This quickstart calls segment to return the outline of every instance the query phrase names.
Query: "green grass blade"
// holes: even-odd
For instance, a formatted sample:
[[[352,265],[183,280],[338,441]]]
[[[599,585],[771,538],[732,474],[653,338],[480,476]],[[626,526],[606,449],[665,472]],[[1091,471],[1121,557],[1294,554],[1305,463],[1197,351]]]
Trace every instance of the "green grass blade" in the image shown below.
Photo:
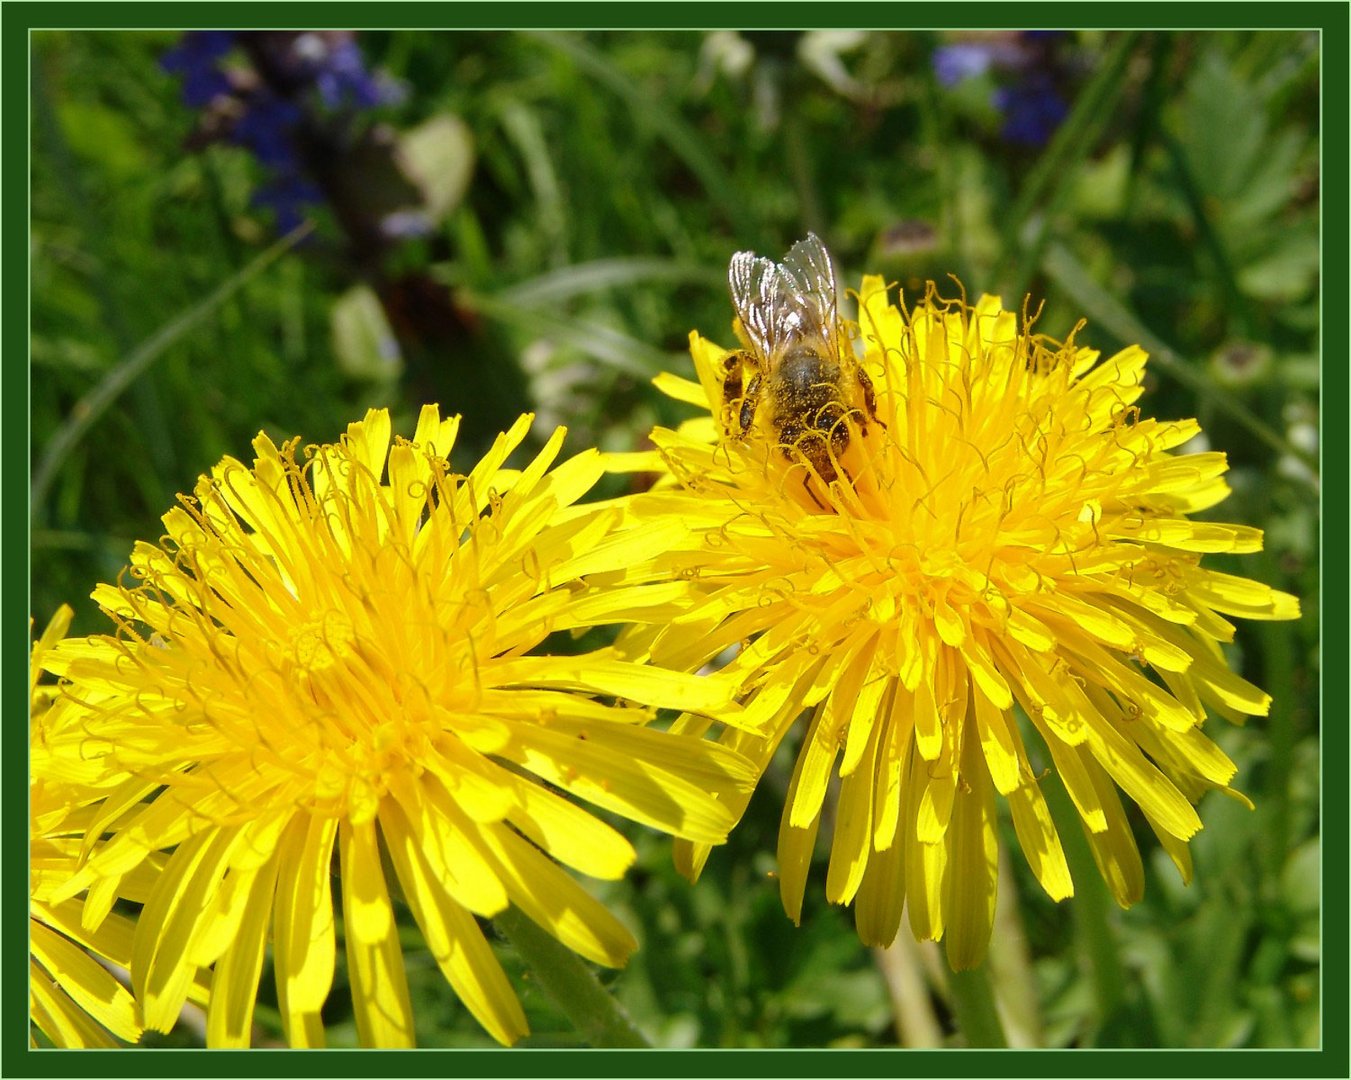
[[[1238,322],[1241,333],[1251,340],[1256,333],[1252,313],[1253,307],[1241,293],[1232,258],[1206,207],[1206,199],[1186,158],[1186,154],[1177,139],[1165,131],[1159,131],[1159,139],[1167,154],[1179,187],[1183,194],[1193,219],[1197,237],[1209,255],[1224,292],[1228,311]]]
[[[555,304],[609,288],[631,288],[635,283],[650,281],[701,284],[718,289],[725,288],[725,276],[723,270],[696,263],[659,258],[637,257],[616,257],[575,264],[545,273],[510,286],[495,293],[493,299],[501,303],[530,307],[542,304]]]
[[[1074,175],[1076,167],[1092,148],[1115,107],[1139,33],[1129,32],[1121,35],[1101,64],[1099,71],[1080,95],[1070,115],[1057,130],[1045,152],[1027,178],[1004,221],[1001,253],[993,279],[998,285],[1012,278],[1016,285],[1009,294],[1020,296],[1039,260],[1050,215],[1044,212],[1030,239],[1024,230],[1038,206],[1055,203],[1067,180]]]
[[[30,492],[30,516],[34,518],[44,504],[52,482],[69,455],[114,401],[137,381],[165,351],[218,309],[247,283],[259,275],[312,230],[312,225],[307,222],[275,242],[246,266],[223,282],[204,299],[180,314],[153,333],[115,365],[73,408],[49,441],[33,476]]]
[[[545,310],[533,309],[501,295],[487,295],[465,291],[460,300],[469,308],[497,322],[521,328],[537,338],[547,338],[576,349],[615,370],[645,381],[660,371],[672,369],[675,358],[646,342],[613,327]]]
[[[748,211],[748,200],[738,196],[726,171],[709,150],[703,138],[677,114],[651,95],[603,54],[589,45],[579,35],[548,31],[529,31],[524,34],[566,55],[626,104],[638,124],[652,128],[699,180],[710,197],[730,219],[744,218]]]

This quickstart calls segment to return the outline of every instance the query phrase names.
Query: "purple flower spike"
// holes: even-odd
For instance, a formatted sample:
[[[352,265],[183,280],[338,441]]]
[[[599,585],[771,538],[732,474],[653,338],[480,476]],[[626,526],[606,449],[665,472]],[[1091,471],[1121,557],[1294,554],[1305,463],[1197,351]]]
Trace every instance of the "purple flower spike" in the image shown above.
[[[347,39],[338,42],[329,50],[326,63],[316,72],[315,82],[323,100],[331,109],[350,104],[360,108],[373,107],[381,102],[380,89],[375,79],[366,71],[360,50],[355,41]]]
[[[235,31],[194,31],[183,34],[177,46],[163,53],[158,63],[166,71],[180,76],[182,80],[182,94],[185,105],[195,108],[205,106],[218,96],[230,93],[232,88],[228,80],[216,64],[235,46]]]
[[[296,151],[291,139],[291,130],[301,118],[301,110],[297,105],[270,93],[259,93],[249,101],[248,107],[235,126],[233,133],[234,140],[251,150],[261,163],[280,169],[293,168],[296,164]]]

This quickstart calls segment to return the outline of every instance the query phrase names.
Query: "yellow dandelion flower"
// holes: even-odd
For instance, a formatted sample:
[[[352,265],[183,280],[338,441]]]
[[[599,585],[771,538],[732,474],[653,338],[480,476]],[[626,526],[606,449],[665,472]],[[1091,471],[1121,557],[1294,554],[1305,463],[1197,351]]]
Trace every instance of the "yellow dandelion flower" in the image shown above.
[[[1201,730],[1208,713],[1266,715],[1270,697],[1229,670],[1221,649],[1236,629],[1224,616],[1287,620],[1300,614],[1296,597],[1201,565],[1204,553],[1258,551],[1259,529],[1188,518],[1226,496],[1223,453],[1170,453],[1199,432],[1196,422],[1148,420],[1137,407],[1147,355],[1133,346],[1102,362],[1095,350],[1035,335],[989,295],[970,305],[929,294],[911,311],[890,302],[882,278],[864,278],[857,322],[808,333],[812,318],[834,312],[834,299],[792,297],[800,271],[761,291],[773,314],[742,308],[738,329],[749,351],[781,320],[778,357],[731,352],[692,333],[697,383],[666,374],[656,381],[670,396],[708,410],[677,430],[655,430],[656,454],[622,462],[630,468],[659,460],[685,490],[654,491],[630,504],[636,519],[682,523],[686,538],[661,557],[628,569],[629,580],[683,575],[698,583],[701,597],[672,620],[628,632],[628,648],[663,665],[693,670],[735,650],[721,673],[740,687],[744,723],[761,724],[764,738],[730,728],[721,739],[757,758],[761,770],[801,714],[809,713],[778,836],[782,904],[796,922],[831,776],[840,777],[825,894],[832,903],[854,903],[858,933],[870,945],[893,941],[905,907],[917,939],[941,939],[954,968],[977,965],[987,947],[996,896],[996,793],[1006,802],[1017,839],[1042,887],[1056,901],[1072,894],[1070,874],[1040,783],[1053,768],[1076,806],[1101,873],[1123,907],[1143,893],[1142,863],[1118,792],[1135,802],[1186,880],[1192,874],[1186,842],[1202,825],[1193,805],[1207,788],[1227,789],[1237,767]],[[697,876],[708,851],[696,844],[677,848],[682,870]],[[838,371],[793,347],[819,351],[838,341]],[[707,731],[708,721],[688,717],[683,730]]]
[[[385,1047],[412,1043],[413,1019],[387,870],[392,874],[437,963],[468,1009],[494,1038],[510,1044],[527,1032],[523,1011],[475,916],[490,918],[513,905],[583,958],[620,966],[636,945],[628,931],[558,864],[607,880],[621,876],[635,856],[625,837],[554,790],[697,843],[721,842],[733,820],[728,803],[754,779],[749,765],[721,746],[645,726],[655,706],[706,713],[729,705],[716,681],[638,666],[607,649],[571,656],[531,655],[550,632],[617,619],[628,600],[581,589],[579,578],[651,555],[653,540],[613,532],[616,510],[574,507],[604,470],[591,450],[554,467],[562,430],[519,472],[503,465],[530,430],[525,416],[465,475],[448,463],[458,423],[423,409],[413,440],[392,440],[389,414],[373,410],[338,443],[298,450],[258,436],[252,468],[228,457],[166,516],[163,546],[136,545],[129,587],[100,586],[93,595],[119,625],[119,634],[64,643],[45,662],[88,714],[51,752],[128,776],[102,803],[89,834],[107,836],[58,896],[90,889],[85,920],[97,922],[130,873],[150,859],[164,864],[139,914],[131,960],[133,986],[147,1029],[169,1029],[198,968],[212,968],[206,1040],[213,1046],[246,1046],[269,933],[281,1015],[291,1045],[318,1045],[339,948],[330,869],[337,862],[348,975],[360,1042]]]
[[[68,630],[74,612],[63,605],[33,647],[30,671],[30,717],[33,769],[30,779],[30,945],[29,1000],[31,1024],[53,1045],[66,1048],[109,1047],[138,1040],[141,1032],[132,995],[100,959],[126,971],[131,953],[131,924],[121,916],[110,916],[93,932],[82,925],[82,902],[76,898],[54,903],[51,893],[76,872],[80,850],[81,807],[93,800],[95,794],[43,777],[42,764],[48,733],[72,721],[54,685],[39,683],[43,658]]]

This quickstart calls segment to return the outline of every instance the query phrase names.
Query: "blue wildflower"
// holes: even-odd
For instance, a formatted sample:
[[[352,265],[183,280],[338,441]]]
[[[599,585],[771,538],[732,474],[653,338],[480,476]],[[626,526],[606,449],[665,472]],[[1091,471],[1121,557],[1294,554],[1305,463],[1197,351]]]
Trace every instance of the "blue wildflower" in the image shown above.
[[[346,39],[336,43],[328,52],[327,63],[315,74],[315,84],[325,104],[333,109],[351,104],[359,108],[370,107],[380,104],[382,97],[379,85],[365,67],[361,53],[355,41]]]
[[[185,104],[194,108],[205,106],[218,96],[230,94],[233,88],[226,76],[217,66],[217,62],[235,46],[235,31],[193,31],[183,34],[177,46],[161,55],[159,63],[164,70],[181,77],[182,83],[182,96]]]
[[[299,106],[266,90],[262,90],[249,97],[247,108],[235,124],[232,135],[234,141],[250,149],[261,163],[279,169],[296,168],[298,161],[292,135],[303,114]]]
[[[996,89],[993,102],[1004,114],[1003,136],[1008,142],[1036,147],[1045,144],[1068,113],[1068,106],[1044,73],[1031,73],[1024,81]]]
[[[992,94],[992,104],[1005,117],[1001,135],[1010,143],[1033,146],[1045,144],[1068,113],[1068,106],[1056,83],[1065,76],[1063,64],[1058,61],[1055,47],[1065,31],[1029,30],[1013,35],[952,43],[935,49],[932,60],[935,77],[941,85],[952,86],[962,81],[992,73],[1000,82]]]
[[[252,32],[194,31],[183,34],[178,43],[160,58],[162,68],[181,77],[185,103],[208,110],[201,127],[212,138],[225,138],[249,150],[266,171],[267,179],[253,197],[252,204],[273,210],[279,230],[286,232],[300,223],[305,207],[324,201],[324,191],[314,178],[333,168],[351,139],[350,114],[400,97],[400,85],[369,72],[351,31]],[[392,236],[418,235],[426,229],[412,218],[391,223]],[[238,46],[239,62],[226,71],[220,61]]]

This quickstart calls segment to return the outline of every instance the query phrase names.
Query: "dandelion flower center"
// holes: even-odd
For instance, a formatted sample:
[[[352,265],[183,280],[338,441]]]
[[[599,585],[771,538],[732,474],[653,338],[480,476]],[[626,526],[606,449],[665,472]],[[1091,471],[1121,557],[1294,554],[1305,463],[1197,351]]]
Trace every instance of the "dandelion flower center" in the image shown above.
[[[227,458],[192,499],[166,517],[173,554],[144,547],[137,568],[142,586],[120,593],[121,614],[155,630],[162,648],[138,651],[136,665],[182,676],[182,688],[200,713],[193,732],[219,756],[245,752],[256,765],[265,759],[280,769],[268,797],[275,805],[302,805],[330,815],[368,818],[389,790],[388,775],[420,774],[424,763],[462,737],[453,718],[477,708],[476,667],[502,650],[493,632],[491,605],[460,594],[451,564],[470,563],[471,573],[482,574],[481,510],[434,448],[402,443],[392,449],[392,481],[416,462],[422,473],[411,489],[395,490],[366,459],[367,433],[363,428],[346,444],[318,448],[306,464],[296,461],[294,443],[278,449],[263,441],[257,470]],[[141,723],[177,722],[153,697],[137,697]]]

